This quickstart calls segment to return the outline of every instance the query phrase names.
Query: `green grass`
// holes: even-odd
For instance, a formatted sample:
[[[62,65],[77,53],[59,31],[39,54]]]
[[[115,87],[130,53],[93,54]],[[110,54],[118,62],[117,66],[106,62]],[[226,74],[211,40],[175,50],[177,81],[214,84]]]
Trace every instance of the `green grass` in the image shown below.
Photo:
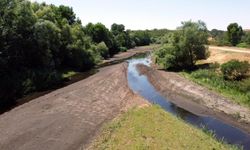
[[[62,77],[65,78],[69,78],[75,75],[76,74],[78,73],[74,71],[65,71],[62,73]]]
[[[197,83],[206,87],[219,93],[233,101],[237,103],[245,106],[250,107],[250,78],[240,81],[232,81],[224,80],[222,75],[215,70],[213,69],[199,69],[201,70],[194,71],[189,73],[185,72],[182,73],[183,76]]]
[[[250,46],[250,45],[249,45],[246,43],[241,43],[237,45],[236,46],[236,47],[243,48],[249,48]]]
[[[94,143],[91,149],[124,149],[128,150],[139,149],[137,150],[146,149],[153,149],[160,150],[162,149],[179,150],[185,149],[190,150],[213,150],[222,150],[237,149],[237,147],[229,146],[222,142],[217,141],[211,133],[205,132],[190,125],[185,123],[184,121],[166,112],[158,106],[151,106],[144,108],[135,108],[129,111],[118,118],[114,120],[106,126],[103,130],[101,134]]]

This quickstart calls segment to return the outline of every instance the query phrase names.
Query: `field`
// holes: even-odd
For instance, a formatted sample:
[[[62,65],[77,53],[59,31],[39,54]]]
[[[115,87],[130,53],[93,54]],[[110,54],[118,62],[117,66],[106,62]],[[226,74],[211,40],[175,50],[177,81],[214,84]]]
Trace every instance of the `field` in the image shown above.
[[[250,62],[250,50],[248,49],[237,48],[219,47],[211,47],[210,45],[209,49],[210,53],[210,57],[206,60],[201,62],[208,63],[212,63],[217,62],[221,64],[222,63],[226,62],[230,60],[235,59],[243,61],[247,61]],[[227,51],[229,50],[234,50],[232,51]]]

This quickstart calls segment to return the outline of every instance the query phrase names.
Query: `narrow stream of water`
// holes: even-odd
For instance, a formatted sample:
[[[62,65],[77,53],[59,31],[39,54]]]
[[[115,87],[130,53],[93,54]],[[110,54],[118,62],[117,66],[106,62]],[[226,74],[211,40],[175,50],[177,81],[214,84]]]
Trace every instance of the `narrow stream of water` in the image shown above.
[[[214,118],[205,116],[199,116],[179,107],[161,95],[153,86],[148,80],[146,76],[144,75],[140,75],[136,68],[137,63],[138,64],[143,64],[149,66],[151,62],[149,57],[145,58],[133,58],[129,60],[128,61],[128,83],[131,89],[136,93],[137,93],[146,99],[151,103],[160,105],[162,108],[171,113],[181,118],[187,122],[195,126],[200,128],[204,128],[204,127],[209,130],[214,132],[216,138],[225,140],[227,142],[231,144],[244,146],[243,147],[243,149],[250,149],[250,135],[246,133],[241,130],[223,122]]]

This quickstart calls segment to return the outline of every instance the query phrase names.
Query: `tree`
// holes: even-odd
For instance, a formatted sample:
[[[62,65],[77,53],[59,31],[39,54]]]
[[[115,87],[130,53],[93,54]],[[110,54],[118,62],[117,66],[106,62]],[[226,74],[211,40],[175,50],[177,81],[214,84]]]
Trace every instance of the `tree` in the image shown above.
[[[0,106],[6,102],[11,102],[27,93],[53,86],[55,84],[61,82],[61,76],[58,70],[65,68],[76,70],[85,70],[91,68],[96,62],[96,56],[99,57],[99,54],[97,54],[91,49],[92,39],[84,33],[83,27],[79,20],[75,20],[75,15],[72,8],[64,6],[58,7],[54,5],[48,5],[44,3],[40,4],[36,2],[34,3],[27,0],[1,0],[0,3],[0,80]]]
[[[33,55],[31,60],[29,63],[33,65],[35,67],[48,67],[48,66],[53,64],[55,66],[49,66],[51,67],[55,67],[60,64],[59,60],[57,59],[59,54],[60,38],[60,30],[55,24],[50,21],[46,20],[39,20],[34,26],[34,35],[35,45],[38,47],[34,48],[35,51],[29,56]]]
[[[225,31],[214,29],[213,28],[210,32],[212,38],[216,38],[222,36]]]
[[[174,35],[168,36],[172,39],[166,41],[168,41],[166,45],[162,47],[155,52],[155,58],[157,63],[161,65],[166,69],[171,69],[169,68],[178,69],[186,69],[194,67],[195,64],[197,60],[204,59],[208,57],[208,53],[207,48],[205,45],[208,41],[207,40],[208,36],[207,29],[205,23],[201,21],[195,22],[187,21],[189,22],[182,22],[182,26],[178,28],[176,32],[172,34]]]
[[[75,13],[74,13],[72,8],[66,6],[60,5],[58,9],[58,11],[61,17],[67,19],[68,23],[71,25],[76,22],[76,18]]]
[[[94,24],[90,23],[86,25],[85,30],[86,34],[90,36],[94,43],[95,42],[97,44],[101,42],[104,42],[109,49],[110,56],[111,55],[112,55],[116,53],[116,48],[114,42],[114,38],[112,34],[105,26],[106,25],[104,25],[100,23]]]
[[[119,24],[113,23],[115,24],[112,24],[111,28],[111,32],[115,35],[113,36],[117,36],[119,34],[124,32],[125,30],[125,26],[123,24]]]
[[[227,31],[228,41],[234,46],[236,46],[240,42],[243,35],[243,31],[241,26],[240,26],[236,23],[232,23],[227,27]]]
[[[242,38],[242,42],[243,42],[249,45],[250,47],[250,32],[245,32]]]
[[[150,34],[148,32],[144,31],[137,31],[132,34],[134,35],[132,35],[137,46],[140,46],[149,45],[151,42]]]
[[[104,42],[99,43],[96,47],[96,50],[102,57],[106,59],[107,58],[109,57],[109,53],[108,48]]]

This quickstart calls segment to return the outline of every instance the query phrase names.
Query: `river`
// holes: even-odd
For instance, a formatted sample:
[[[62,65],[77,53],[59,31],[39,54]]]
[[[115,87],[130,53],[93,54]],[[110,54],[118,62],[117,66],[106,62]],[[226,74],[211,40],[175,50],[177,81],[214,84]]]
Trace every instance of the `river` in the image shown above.
[[[162,96],[154,87],[149,81],[145,75],[141,75],[138,71],[136,67],[137,64],[143,64],[149,66],[151,61],[149,56],[145,58],[133,58],[127,61],[128,63],[128,70],[127,75],[129,87],[136,93],[140,95],[144,98],[153,104],[159,105],[166,111],[167,111],[189,123],[199,128],[211,131],[215,136],[218,140],[223,140],[228,143],[236,145],[243,146],[243,149],[250,149],[250,135],[243,131],[226,123],[214,118],[211,116],[203,116],[189,112],[189,111],[179,107],[171,102],[170,100]]]

